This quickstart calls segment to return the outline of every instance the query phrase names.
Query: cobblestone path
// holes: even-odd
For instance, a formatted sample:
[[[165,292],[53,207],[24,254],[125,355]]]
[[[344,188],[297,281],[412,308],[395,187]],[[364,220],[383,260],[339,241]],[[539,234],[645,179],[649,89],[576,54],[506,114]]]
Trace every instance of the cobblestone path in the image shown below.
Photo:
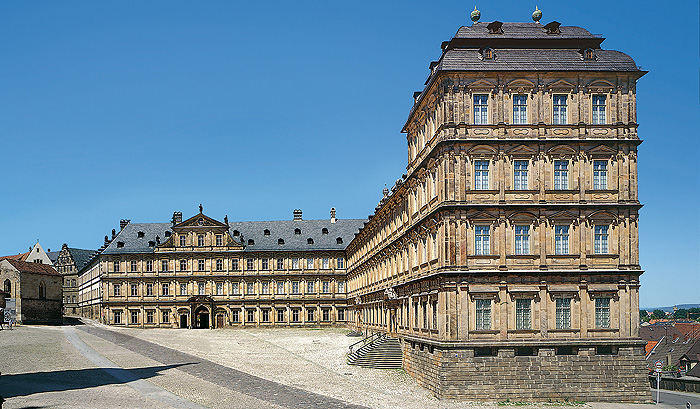
[[[336,399],[264,379],[185,353],[149,342],[132,336],[91,325],[81,325],[74,328],[108,341],[114,344],[166,365],[179,365],[178,370],[212,383],[255,398],[277,405],[290,408],[366,408],[363,406],[355,405]],[[289,368],[290,372],[295,369]]]

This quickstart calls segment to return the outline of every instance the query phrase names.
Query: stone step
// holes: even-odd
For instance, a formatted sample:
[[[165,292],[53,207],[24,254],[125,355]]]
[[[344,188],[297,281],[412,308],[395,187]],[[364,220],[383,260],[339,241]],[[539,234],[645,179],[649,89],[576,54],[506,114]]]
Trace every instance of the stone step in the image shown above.
[[[370,344],[364,346],[348,356],[347,363],[353,365],[364,367],[380,369],[398,369],[402,367],[403,357],[401,347],[397,339],[390,338],[382,338]]]

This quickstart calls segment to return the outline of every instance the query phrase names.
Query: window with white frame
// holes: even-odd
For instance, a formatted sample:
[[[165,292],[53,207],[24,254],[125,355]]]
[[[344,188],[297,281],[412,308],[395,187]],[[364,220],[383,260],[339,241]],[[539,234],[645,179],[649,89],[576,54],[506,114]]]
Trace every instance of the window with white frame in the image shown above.
[[[291,284],[291,290],[292,294],[298,294],[300,293],[299,288],[299,281],[292,281]]]
[[[162,310],[161,313],[161,322],[164,323],[169,323],[169,314],[168,310]]]
[[[180,271],[186,271],[187,269],[187,260],[180,260]]]
[[[201,259],[199,260],[198,261],[198,271],[204,271],[205,269],[205,260]]]
[[[217,234],[215,237],[215,245],[218,246],[222,246],[223,244],[223,236],[221,234]]]
[[[514,163],[514,190],[528,190],[528,161],[524,160],[515,160]]]
[[[312,306],[311,308],[307,308],[307,321],[311,321],[309,322],[315,321],[315,310]]]
[[[254,268],[254,261],[252,258],[248,258],[247,260],[246,258],[246,270],[253,270]]]
[[[340,281],[337,283],[338,289],[338,293],[345,293],[345,283],[344,281]]]
[[[338,257],[337,260],[337,268],[340,269],[344,269],[344,258],[340,257]]]
[[[594,254],[608,254],[608,225],[594,225]]]
[[[223,283],[219,282],[217,282],[216,285],[216,295],[223,295]]]
[[[231,268],[234,272],[235,271],[239,270],[239,259],[236,258],[231,260]]]
[[[121,296],[121,285],[119,284],[113,284],[113,293],[115,297]]]
[[[153,261],[151,260],[147,260],[146,263],[146,271],[149,272],[153,272]]]
[[[240,321],[240,313],[238,309],[232,309],[231,312],[232,322],[237,323]]]
[[[527,124],[527,95],[513,95],[513,124]]]
[[[595,318],[596,328],[610,328],[610,297],[600,297],[595,299]]]
[[[186,245],[186,236],[184,235],[180,235],[179,238],[180,246],[182,247]]]
[[[120,272],[120,262],[118,261],[113,261],[113,271],[116,272]]]
[[[276,284],[277,287],[276,294],[281,294],[279,295],[285,294],[284,287],[284,282],[280,281],[279,280]]]
[[[313,269],[314,267],[314,259],[312,258],[307,258],[306,268],[309,269]]]
[[[307,293],[310,294],[315,292],[314,289],[314,281],[308,281],[307,284]]]
[[[299,258],[292,258],[292,269],[299,269]]]
[[[205,283],[198,283],[198,295],[205,295]]]
[[[476,317],[476,330],[491,330],[491,299],[475,299]]]
[[[266,308],[261,310],[262,315],[261,320],[263,322],[270,322],[270,310]]]
[[[255,293],[254,283],[252,282],[247,282],[246,285],[247,286],[246,290],[246,294],[250,295],[254,295]]]
[[[556,329],[567,329],[571,328],[571,298],[555,298],[556,318]]]
[[[598,190],[602,190],[607,189],[607,168],[608,162],[605,160],[594,160],[593,165],[593,189]]]
[[[323,281],[322,284],[322,292],[325,293],[329,293],[330,291],[330,283],[327,281]]]
[[[166,272],[168,271],[168,261],[166,260],[162,260],[161,263],[161,271]]]
[[[154,311],[152,310],[147,310],[146,313],[146,323],[150,323],[148,324],[154,323]]]
[[[567,95],[553,95],[553,109],[552,124],[568,124],[567,109]]]
[[[113,311],[114,323],[117,324],[121,324],[121,315],[122,311],[118,310],[114,310],[116,311]]]
[[[569,226],[565,225],[555,225],[555,254],[560,255],[564,255],[569,254]]]
[[[279,257],[276,261],[276,269],[279,270],[283,270],[284,268],[284,260],[280,258]]]
[[[554,160],[554,190],[564,190],[568,189],[568,160]]]
[[[153,296],[153,284],[151,283],[147,283],[146,286],[146,296]]]
[[[169,294],[169,288],[170,288],[168,283],[162,283],[162,295],[164,296],[168,296]]]
[[[477,94],[473,96],[474,106],[474,124],[488,124],[488,94]]]
[[[285,321],[285,310],[282,308],[278,308],[276,309],[277,313],[277,317],[276,322],[277,322],[281,323]]]
[[[475,181],[474,188],[477,190],[485,190],[489,189],[489,161],[482,160],[478,160],[474,162],[474,173]]]
[[[262,266],[262,270],[269,270],[269,259],[265,258],[264,257],[261,261]]]
[[[527,329],[531,329],[531,311],[532,299],[516,299],[516,329],[521,330]]]
[[[530,226],[524,225],[515,225],[515,255],[523,255],[530,254],[529,244],[530,232],[529,230]]]
[[[137,310],[133,310],[131,311],[130,312],[131,317],[130,322],[130,324],[137,324],[138,322],[138,312]]]
[[[270,282],[264,281],[261,285],[262,290],[262,294],[270,294],[269,283]]]
[[[223,259],[217,259],[216,262],[216,271],[222,271],[223,269]]]
[[[130,291],[131,296],[138,296],[138,288],[137,284],[131,284],[130,288],[131,292]]]
[[[137,270],[137,262],[133,260],[130,263],[130,271],[132,272],[136,272]]]
[[[426,263],[427,261],[427,238],[423,238],[422,240],[421,238],[421,263]]]
[[[475,255],[486,255],[490,254],[490,226],[475,226]]]
[[[591,124],[606,124],[606,95],[592,95],[592,109]]]
[[[437,197],[438,193],[437,188],[437,174],[436,172],[432,172],[431,175],[431,197],[433,198]]]
[[[329,269],[329,259],[328,257],[324,257],[323,259],[322,257],[322,268],[325,269]]]
[[[437,237],[437,233],[432,233],[431,236],[431,259],[437,259],[438,257]]]
[[[187,285],[185,284],[180,284],[180,295],[187,295]]]
[[[197,237],[198,246],[201,247],[203,247],[205,245],[204,242],[204,235],[200,234]]]
[[[239,295],[240,291],[239,284],[238,282],[233,282],[231,285],[231,291],[233,295]]]

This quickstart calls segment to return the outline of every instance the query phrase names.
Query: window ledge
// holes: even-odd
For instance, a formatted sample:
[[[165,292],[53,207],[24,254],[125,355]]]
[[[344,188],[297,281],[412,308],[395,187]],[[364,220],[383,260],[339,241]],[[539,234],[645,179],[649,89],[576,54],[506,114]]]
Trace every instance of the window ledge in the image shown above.
[[[568,258],[576,259],[580,258],[580,254],[549,254],[545,256],[548,258],[559,258],[563,259]]]
[[[468,332],[471,334],[499,334],[500,332],[500,330],[472,330]]]
[[[589,332],[619,332],[619,329],[617,328],[592,328],[587,330]]]
[[[511,255],[506,255],[506,258],[509,259],[537,259],[541,256],[533,254],[532,254],[515,254]]]
[[[619,190],[615,189],[586,189],[585,192],[587,194],[592,194],[599,193],[597,194],[604,193],[615,194],[619,193]]]
[[[619,258],[619,254],[590,254],[585,257],[594,259],[597,258]]]
[[[538,333],[541,331],[538,329],[516,329],[514,330],[510,330],[506,331],[509,333],[520,334],[533,334]]]
[[[574,332],[575,333],[580,332],[580,329],[570,328],[563,328],[561,329],[547,329],[547,332],[562,333]]]

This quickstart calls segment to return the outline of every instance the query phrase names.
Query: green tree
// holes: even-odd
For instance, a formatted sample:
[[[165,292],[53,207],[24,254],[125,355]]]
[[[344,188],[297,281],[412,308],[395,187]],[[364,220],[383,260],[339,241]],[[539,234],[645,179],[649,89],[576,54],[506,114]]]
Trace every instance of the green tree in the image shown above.
[[[657,309],[652,312],[652,318],[657,319],[665,318],[665,313],[663,310]]]
[[[643,322],[648,322],[650,319],[646,310],[641,310],[640,308],[639,313],[640,321]]]
[[[679,309],[674,312],[674,318],[677,319],[687,319],[688,317],[688,310],[686,309]]]

